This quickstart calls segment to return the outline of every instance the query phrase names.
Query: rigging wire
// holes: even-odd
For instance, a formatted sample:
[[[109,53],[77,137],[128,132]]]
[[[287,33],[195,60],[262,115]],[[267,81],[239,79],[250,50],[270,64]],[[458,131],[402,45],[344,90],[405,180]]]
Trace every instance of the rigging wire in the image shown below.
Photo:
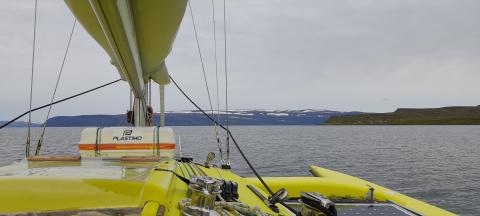
[[[31,109],[16,117],[0,126],[0,130],[1,129],[5,127],[14,122],[20,118],[35,111],[45,108],[49,106],[57,104],[71,99],[82,95],[88,93],[102,88],[113,84],[117,82],[121,81],[121,79],[118,79],[102,85],[96,87],[79,93],[62,99],[56,101],[52,103],[51,103]]]
[[[230,130],[222,124],[218,122],[211,116],[206,112],[190,98],[185,92],[176,82],[169,74],[170,79],[177,88],[186,98],[188,100],[205,116],[211,121],[218,125],[221,128],[226,131],[227,135],[231,138],[237,150],[238,150],[242,157],[245,161],[256,177],[272,197],[274,195],[274,193],[271,189],[266,183],[253,166],[248,159],[238,144]],[[296,210],[289,206],[284,202],[283,201],[279,201],[279,203],[292,212],[296,215],[300,215]]]
[[[63,70],[66,60],[67,55],[69,50],[72,38],[75,28],[77,20],[75,18],[73,24],[70,34],[68,42],[66,48],[63,58],[61,66],[59,72],[56,82],[56,83],[52,96],[50,103],[54,102],[55,97],[59,84],[60,80]],[[43,125],[43,129],[40,137],[37,143],[37,146],[35,151],[35,155],[38,155],[40,152],[47,125],[48,120],[51,112],[52,106],[49,106],[45,121]]]
[[[34,69],[35,58],[36,38],[37,17],[38,4],[38,0],[35,0],[34,19],[33,34],[32,55],[31,67],[30,86],[29,106],[29,110],[33,109],[32,108],[33,87]],[[28,122],[28,128],[27,133],[26,148],[25,153],[27,158],[30,154],[31,136],[31,122],[32,124],[31,118],[31,114],[29,111]]]
[[[212,13],[213,29],[214,49],[215,69],[216,89],[216,97],[217,113],[216,118],[217,116],[217,122],[220,122],[220,108],[219,89],[218,68],[217,46],[216,29],[215,8],[215,4],[214,1],[216,0],[211,0],[212,8]],[[216,134],[216,139],[219,150],[220,156],[220,160],[223,161],[223,155],[220,138],[216,128],[215,130]],[[216,123],[214,127],[217,127]]]
[[[211,121],[218,125],[221,128],[226,131],[227,135],[231,138],[235,146],[249,167],[250,168],[261,183],[267,190],[273,196],[273,192],[269,187],[264,181],[263,179],[256,170],[250,162],[244,153],[241,149],[230,130],[222,124],[218,122],[211,116],[207,113],[189,97],[185,92],[176,82],[169,74],[170,79],[177,88],[186,98],[188,100],[204,115]]]
[[[224,45],[224,63],[225,83],[225,102],[226,122],[227,133],[226,136],[226,147],[227,166],[231,165],[230,164],[230,137],[228,136],[229,128],[229,118],[228,97],[228,80],[227,59],[227,32],[226,25],[227,27],[226,20],[226,0],[224,0],[223,3],[223,15]]]
[[[200,45],[195,22],[194,17],[193,10],[190,1],[188,1],[188,4],[191,17],[193,26],[194,33],[196,41],[199,56],[202,68],[203,76],[206,89],[208,96],[211,113],[213,115],[214,115],[214,111],[210,92],[206,75],[205,65],[201,51]],[[212,122],[214,123],[215,131],[217,139],[217,143],[219,148],[220,153],[222,154],[221,146],[220,146],[218,138],[218,132],[217,127],[218,123],[216,122]]]

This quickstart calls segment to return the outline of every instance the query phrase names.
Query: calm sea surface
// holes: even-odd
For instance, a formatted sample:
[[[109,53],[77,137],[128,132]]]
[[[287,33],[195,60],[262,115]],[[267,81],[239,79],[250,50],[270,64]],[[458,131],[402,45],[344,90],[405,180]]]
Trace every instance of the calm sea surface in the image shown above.
[[[241,126],[232,128],[233,133],[250,160],[263,176],[309,176],[309,165],[316,165],[343,172],[366,179],[462,215],[480,215],[480,126]],[[218,152],[213,127],[174,127],[175,132],[181,139],[182,149],[185,155],[193,156],[195,160],[203,162],[208,151]],[[48,128],[42,154],[76,154],[76,144],[79,140],[82,128]],[[0,131],[0,165],[5,165],[24,158],[25,128],[7,128]],[[232,168],[242,176],[252,175],[232,144],[231,149]],[[40,129],[35,127],[33,135],[37,139]]]

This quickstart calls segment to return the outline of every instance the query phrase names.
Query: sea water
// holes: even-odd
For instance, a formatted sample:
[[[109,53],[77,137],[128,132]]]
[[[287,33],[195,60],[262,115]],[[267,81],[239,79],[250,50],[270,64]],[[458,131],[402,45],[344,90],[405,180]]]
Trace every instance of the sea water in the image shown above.
[[[310,176],[309,165],[315,165],[339,171],[377,183],[461,215],[480,215],[480,143],[480,126],[233,126],[231,130],[239,144],[251,162],[262,176]],[[182,146],[182,154],[192,156],[196,161],[204,162],[209,151],[215,152],[217,163],[220,156],[215,138],[214,126],[199,126],[197,127],[173,127]],[[76,145],[80,138],[82,128],[48,128],[42,149],[42,154],[78,154]],[[0,166],[24,159],[26,128],[7,128],[0,130]],[[231,141],[230,143],[230,159],[232,163],[232,169],[242,176],[254,176]],[[219,131],[223,146],[223,157],[226,159],[225,134]],[[41,129],[33,128],[33,147]]]

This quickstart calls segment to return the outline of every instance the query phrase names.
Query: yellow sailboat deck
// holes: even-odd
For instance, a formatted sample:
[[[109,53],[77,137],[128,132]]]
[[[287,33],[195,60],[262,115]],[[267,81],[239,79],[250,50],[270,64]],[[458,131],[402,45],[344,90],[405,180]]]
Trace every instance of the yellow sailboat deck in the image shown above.
[[[230,170],[210,167],[184,160],[173,159],[176,142],[173,130],[164,127],[164,117],[158,127],[145,127],[153,125],[153,109],[151,105],[151,80],[160,86],[160,120],[164,115],[164,86],[172,81],[184,96],[214,123],[226,131],[227,140],[231,139],[247,163],[253,169],[228,129],[227,46],[226,13],[225,0],[223,7],[225,97],[226,128],[196,105],[170,76],[165,60],[170,53],[188,4],[187,0],[144,1],[122,0],[89,1],[65,0],[67,7],[75,17],[70,40],[77,22],[83,27],[110,57],[109,61],[117,70],[121,79],[128,83],[132,94],[128,113],[129,123],[137,127],[86,128],[78,146],[82,160],[26,160],[0,168],[0,215],[238,215],[234,206],[245,215],[294,215],[301,210],[302,215],[322,215],[302,213],[333,208],[327,215],[396,215],[411,215],[438,216],[455,214],[359,178],[315,166],[310,167],[312,177],[264,177],[267,186],[261,182],[261,178],[247,178],[237,175]],[[32,110],[32,92],[30,96],[30,109],[28,113],[89,92],[117,82],[110,83],[55,102],[55,89],[51,103]],[[190,4],[190,13],[206,86],[209,91],[192,9]],[[37,4],[35,0],[34,30],[31,81],[31,92],[33,84],[35,56],[35,41]],[[30,157],[30,126],[26,148],[26,157]],[[201,197],[200,190],[207,190],[207,186],[212,187],[205,194],[212,196]],[[155,157],[155,160],[135,160],[136,157]],[[35,156],[40,152],[42,135],[37,146]],[[200,202],[209,208],[199,208],[193,201]],[[220,191],[220,183],[229,190]],[[65,50],[64,63],[70,42]],[[219,193],[227,192],[226,199]],[[217,77],[217,104],[219,99]],[[229,163],[228,152],[225,164]],[[121,159],[130,156],[130,161]],[[217,105],[219,117],[221,107]],[[57,83],[63,68],[62,64]],[[217,57],[215,45],[215,63]],[[210,107],[213,115],[212,101]],[[215,13],[212,9],[214,22]],[[282,170],[280,164],[277,169]],[[206,186],[194,188],[199,185]]]
[[[182,215],[179,201],[187,197],[188,185],[179,176],[190,179],[194,176],[208,176],[223,180],[233,181],[238,184],[239,201],[271,215],[292,215],[290,211],[282,205],[276,204],[279,209],[278,213],[273,212],[258,195],[253,192],[252,187],[267,198],[268,194],[256,178],[243,178],[229,170],[212,167],[208,167],[190,162],[186,163],[166,158],[156,162],[123,162],[119,160],[85,159],[70,162],[60,161],[24,161],[0,168],[0,214],[14,215],[19,214],[56,215],[75,215],[79,212],[93,212],[97,215]],[[357,178],[319,167],[311,166],[312,177],[268,177],[264,178],[269,187],[275,191],[281,188],[288,189],[288,200],[299,199],[301,191],[317,192],[333,200],[337,200],[336,205],[340,215],[347,215],[348,206],[355,202],[363,205],[384,204],[392,205],[405,215],[454,215],[454,214],[391,190]],[[368,200],[369,193],[373,190],[374,201]],[[291,206],[295,206],[294,201],[290,201]],[[345,214],[340,214],[343,208]]]

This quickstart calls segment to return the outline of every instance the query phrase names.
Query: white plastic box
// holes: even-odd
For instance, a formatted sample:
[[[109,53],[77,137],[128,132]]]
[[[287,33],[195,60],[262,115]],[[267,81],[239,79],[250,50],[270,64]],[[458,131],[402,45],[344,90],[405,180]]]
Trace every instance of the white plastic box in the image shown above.
[[[171,128],[163,127],[115,127],[99,128],[96,127],[92,128],[87,128],[83,130],[80,141],[78,144],[80,154],[82,158],[91,158],[95,157],[108,158],[119,158],[125,156],[158,157],[167,157],[172,158],[174,155],[176,144],[174,133]]]

